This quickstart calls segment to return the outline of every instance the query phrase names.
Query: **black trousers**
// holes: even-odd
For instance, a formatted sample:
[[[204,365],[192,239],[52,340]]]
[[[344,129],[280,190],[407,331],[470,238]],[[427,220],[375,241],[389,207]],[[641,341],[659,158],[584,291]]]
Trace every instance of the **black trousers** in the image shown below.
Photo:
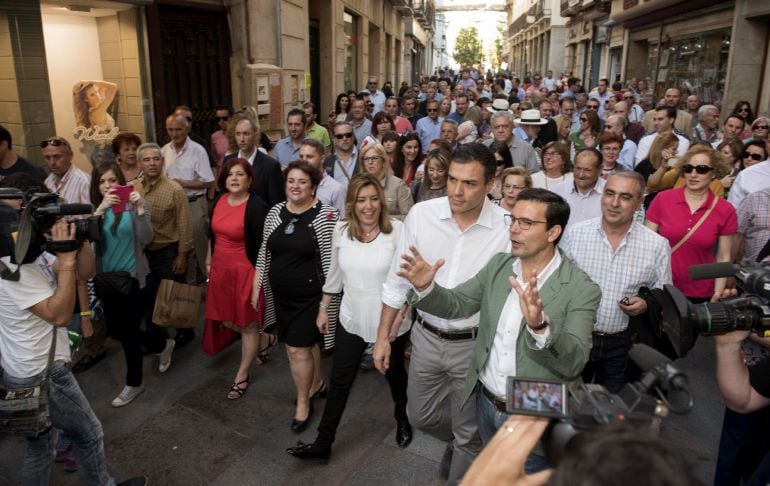
[[[147,283],[146,287],[148,304],[146,317],[147,329],[149,333],[167,338],[168,334],[165,328],[157,325],[152,322],[152,314],[154,309],[157,296],[157,292],[162,278],[184,283],[186,280],[186,274],[177,274],[173,273],[172,268],[173,263],[178,254],[178,244],[174,243],[157,250],[145,250],[145,254],[147,258],[150,270],[150,274],[147,277]],[[194,329],[177,329],[177,336],[194,333]]]
[[[142,371],[143,347],[153,353],[159,353],[165,348],[165,338],[158,334],[146,332],[141,329],[141,320],[145,311],[147,295],[144,289],[140,289],[137,279],[132,279],[132,286],[129,296],[104,296],[102,300],[105,314],[108,335],[113,338],[119,340],[123,349],[127,367],[126,376],[126,385],[136,387],[142,384]]]
[[[350,333],[340,324],[336,326],[336,341],[328,394],[322,418],[318,428],[317,445],[331,446],[335,440],[337,428],[340,422],[354,381],[359,369],[360,362],[366,348],[367,344],[361,337]],[[394,415],[397,421],[407,421],[406,409],[407,397],[407,374],[404,362],[404,351],[408,341],[409,331],[391,342],[390,367],[386,374],[394,404]]]

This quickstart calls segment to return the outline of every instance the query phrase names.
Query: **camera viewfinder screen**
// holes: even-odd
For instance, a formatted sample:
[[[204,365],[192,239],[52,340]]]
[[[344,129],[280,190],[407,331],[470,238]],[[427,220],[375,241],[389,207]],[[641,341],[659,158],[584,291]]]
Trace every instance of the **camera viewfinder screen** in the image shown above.
[[[567,397],[565,384],[561,383],[537,380],[530,380],[513,378],[512,382],[513,394],[513,406],[511,412],[520,414],[539,415],[554,417],[564,417],[566,414],[566,403]]]

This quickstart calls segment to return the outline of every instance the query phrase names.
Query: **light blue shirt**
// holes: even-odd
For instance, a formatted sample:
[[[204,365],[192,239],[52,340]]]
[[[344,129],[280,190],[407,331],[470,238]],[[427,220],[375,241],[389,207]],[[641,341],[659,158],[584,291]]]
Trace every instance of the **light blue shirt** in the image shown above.
[[[415,129],[420,139],[422,147],[422,154],[426,154],[431,141],[440,137],[440,128],[444,118],[438,117],[435,122],[428,116],[426,116],[417,121]]]
[[[292,161],[299,160],[299,151],[300,147],[295,148],[290,137],[285,137],[277,142],[273,150],[273,155],[276,160],[278,160],[282,167],[288,166]]]
[[[354,132],[356,139],[356,143],[360,148],[360,145],[366,137],[371,135],[372,129],[372,123],[369,119],[365,118],[360,124],[354,120],[350,120],[353,125]]]
[[[632,140],[626,138],[620,152],[618,162],[629,170],[633,170],[635,167],[635,158],[637,146]]]

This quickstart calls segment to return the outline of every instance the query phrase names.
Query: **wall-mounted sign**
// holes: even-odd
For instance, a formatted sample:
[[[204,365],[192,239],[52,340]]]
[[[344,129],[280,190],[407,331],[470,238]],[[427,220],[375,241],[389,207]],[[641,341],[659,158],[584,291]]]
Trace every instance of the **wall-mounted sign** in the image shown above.
[[[119,132],[119,128],[115,124],[114,118],[108,112],[117,92],[117,84],[104,81],[89,80],[77,82],[72,88],[73,110],[76,123],[73,134],[76,139],[83,142],[109,143]]]

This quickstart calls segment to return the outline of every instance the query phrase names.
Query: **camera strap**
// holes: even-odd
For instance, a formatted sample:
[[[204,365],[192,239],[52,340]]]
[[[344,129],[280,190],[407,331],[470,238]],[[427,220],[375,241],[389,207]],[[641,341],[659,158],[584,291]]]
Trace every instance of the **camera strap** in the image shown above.
[[[11,271],[4,262],[0,261],[0,277],[5,280],[14,281],[18,281],[20,277],[20,268],[23,261],[29,248],[30,241],[32,234],[32,210],[29,204],[24,209],[22,213],[19,225],[18,233],[14,248],[14,259],[17,263],[16,271]]]
[[[714,195],[712,203],[708,209],[698,221],[685,235],[671,250],[671,254],[678,250],[697,230],[708,217],[718,203],[719,197]]]

